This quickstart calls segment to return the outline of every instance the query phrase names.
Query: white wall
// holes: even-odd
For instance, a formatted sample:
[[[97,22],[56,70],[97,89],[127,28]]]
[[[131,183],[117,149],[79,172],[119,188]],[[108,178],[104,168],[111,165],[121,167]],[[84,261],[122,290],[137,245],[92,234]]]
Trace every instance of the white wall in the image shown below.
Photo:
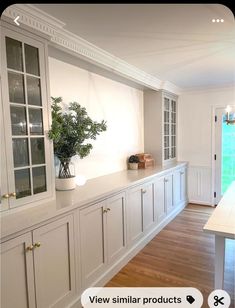
[[[100,134],[94,142],[90,155],[82,159],[76,158],[73,160],[77,174],[85,176],[87,178],[92,178],[122,170],[127,168],[126,162],[126,158],[130,155],[137,152],[142,152],[144,148],[143,133],[143,91],[128,86],[85,70],[78,67],[58,60],[49,56],[49,65],[50,87],[51,96],[62,96],[64,102],[68,103],[72,101],[76,101],[86,108],[90,117],[94,120],[99,121],[103,119],[107,122],[107,131]]]
[[[184,92],[179,96],[179,118],[178,147],[178,159],[188,161],[189,163],[188,189],[189,195],[189,201],[204,204],[210,204],[213,202],[212,193],[212,128],[214,124],[212,121],[212,108],[217,106],[219,107],[229,105],[227,104],[234,105],[235,101],[235,87],[227,87],[225,88],[213,89]]]

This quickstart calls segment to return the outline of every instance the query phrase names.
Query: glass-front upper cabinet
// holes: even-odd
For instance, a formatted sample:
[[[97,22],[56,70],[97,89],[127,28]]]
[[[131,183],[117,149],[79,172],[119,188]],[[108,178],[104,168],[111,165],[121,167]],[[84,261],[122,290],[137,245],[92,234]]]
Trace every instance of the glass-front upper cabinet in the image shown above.
[[[164,141],[163,139],[164,144],[163,149],[164,154],[163,152],[164,161],[167,161],[176,159],[176,124],[177,115],[176,111],[177,109],[176,100],[168,97],[164,97],[164,128],[163,126],[164,134]]]
[[[2,28],[1,54],[2,96],[2,123],[4,123],[1,132],[1,138],[5,144],[1,147],[2,157],[1,166],[4,171],[1,177],[1,200],[0,209],[6,209],[22,205],[33,202],[46,198],[52,195],[52,172],[51,167],[52,163],[52,149],[46,133],[49,129],[48,116],[48,99],[46,81],[45,45],[39,41],[8,29]]]

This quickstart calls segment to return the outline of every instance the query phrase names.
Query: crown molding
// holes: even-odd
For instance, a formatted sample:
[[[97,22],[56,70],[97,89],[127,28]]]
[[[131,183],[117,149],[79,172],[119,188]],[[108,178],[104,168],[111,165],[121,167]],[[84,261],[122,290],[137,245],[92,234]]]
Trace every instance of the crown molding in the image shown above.
[[[219,91],[231,89],[235,91],[235,83],[227,83],[225,84],[217,85],[213,85],[205,87],[198,87],[186,88],[182,89],[181,94],[193,93],[204,92],[217,92]]]
[[[161,90],[162,89],[169,92],[173,93],[177,95],[180,95],[182,93],[182,89],[174,84],[168,81],[163,81],[161,86]]]
[[[156,90],[165,90],[176,94],[180,94],[181,90],[180,88],[168,81],[162,81],[156,77],[143,71],[98,47],[65,29],[64,28],[66,24],[30,4],[17,4],[7,7],[3,13],[3,15],[9,18],[13,21],[17,16],[21,16],[18,21],[24,25],[48,36],[50,42],[53,46],[61,49],[67,52],[71,52],[75,55],[87,61],[102,67],[126,78],[134,81],[149,88]]]

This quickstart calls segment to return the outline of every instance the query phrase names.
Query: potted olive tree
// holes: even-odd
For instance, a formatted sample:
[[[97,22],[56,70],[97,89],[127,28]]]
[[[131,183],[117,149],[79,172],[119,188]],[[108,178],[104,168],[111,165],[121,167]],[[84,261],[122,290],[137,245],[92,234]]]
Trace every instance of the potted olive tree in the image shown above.
[[[61,97],[52,97],[52,124],[48,134],[49,139],[53,140],[54,148],[54,153],[60,162],[58,176],[56,179],[56,190],[68,190],[76,188],[75,178],[75,174],[72,174],[70,168],[71,158],[77,154],[81,159],[87,156],[90,152],[92,148],[92,144],[88,140],[95,140],[97,135],[101,132],[107,130],[106,122],[103,120],[99,123],[92,120],[88,115],[86,109],[76,102],[69,103],[68,112],[62,112],[62,108],[59,104],[63,101]]]

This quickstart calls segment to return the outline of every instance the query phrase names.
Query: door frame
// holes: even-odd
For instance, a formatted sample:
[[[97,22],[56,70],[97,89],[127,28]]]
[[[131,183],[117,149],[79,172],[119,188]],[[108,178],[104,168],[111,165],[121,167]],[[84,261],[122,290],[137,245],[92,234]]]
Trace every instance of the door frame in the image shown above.
[[[225,105],[214,105],[212,106],[211,115],[211,130],[212,128],[211,141],[211,203],[213,206],[217,204],[216,199],[216,197],[214,197],[214,192],[216,192],[216,162],[214,158],[214,156],[216,153],[216,139],[215,141],[216,135],[216,124],[215,119],[216,113],[216,109],[224,109],[225,111],[227,104]],[[231,105],[235,107],[234,103]]]

